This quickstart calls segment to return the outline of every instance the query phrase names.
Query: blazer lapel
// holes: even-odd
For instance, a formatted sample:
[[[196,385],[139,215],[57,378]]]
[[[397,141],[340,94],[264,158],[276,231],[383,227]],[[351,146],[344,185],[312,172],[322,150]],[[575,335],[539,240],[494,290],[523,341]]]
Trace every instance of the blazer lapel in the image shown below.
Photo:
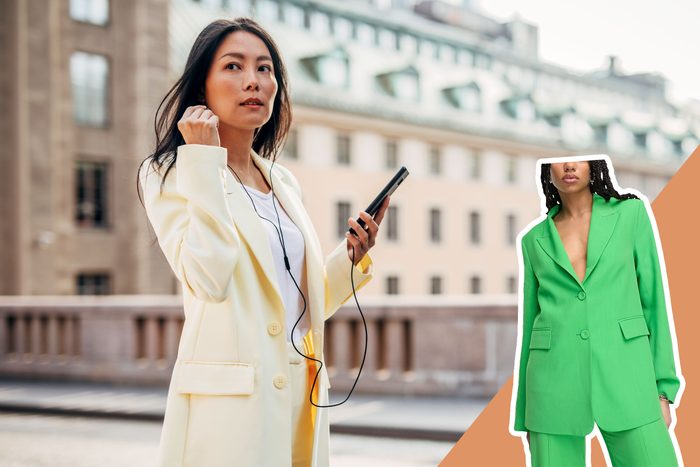
[[[236,177],[227,168],[225,177],[227,199],[231,212],[232,218],[237,229],[252,251],[256,261],[274,293],[280,308],[284,311],[284,306],[273,261],[272,251],[269,244],[267,232],[262,224],[263,220],[259,218],[248,195]]]
[[[305,250],[306,282],[308,291],[306,312],[311,314],[311,323],[315,330],[321,324],[319,312],[324,304],[317,303],[317,297],[325,297],[324,291],[317,288],[323,283],[315,279],[323,276],[321,256],[311,221],[296,194],[290,187],[291,183],[281,171],[272,168],[272,180],[270,180],[270,168],[273,162],[259,156],[251,147],[251,156],[253,161],[260,170],[266,180],[272,187],[277,201],[302,233],[305,241]],[[257,261],[277,296],[282,310],[284,306],[278,284],[277,275],[267,233],[259,217],[253,208],[251,201],[241,185],[228,169],[227,190],[235,224],[251,248]],[[302,278],[295,278],[301,284]],[[277,219],[271,219],[275,224]]]
[[[593,200],[587,247],[586,270],[583,281],[580,281],[573,268],[555,225],[553,218],[560,209],[560,205],[554,206],[547,214],[545,232],[543,236],[537,238],[538,242],[548,255],[582,287],[595,268],[611,236],[617,220],[618,214],[599,194],[593,192]]]
[[[587,264],[584,282],[591,275],[611,237],[618,218],[619,214],[604,198],[595,192],[591,220],[588,237]]]

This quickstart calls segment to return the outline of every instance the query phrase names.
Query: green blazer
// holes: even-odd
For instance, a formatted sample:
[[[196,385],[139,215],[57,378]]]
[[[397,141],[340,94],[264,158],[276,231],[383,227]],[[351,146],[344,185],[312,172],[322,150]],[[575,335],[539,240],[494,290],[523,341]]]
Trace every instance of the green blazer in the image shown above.
[[[616,431],[630,429],[662,417],[658,395],[663,394],[673,403],[680,386],[675,365],[673,344],[667,316],[664,274],[660,268],[654,232],[644,202],[639,199],[619,200],[611,197],[609,201],[594,193],[587,249],[587,265],[584,280],[580,281],[575,273],[552,218],[560,209],[559,205],[552,208],[544,219],[522,235],[519,252],[522,256],[522,283],[519,322],[521,338],[514,393],[515,405],[513,426],[515,431],[534,431],[554,434],[585,435],[592,431],[594,420],[603,430]]]

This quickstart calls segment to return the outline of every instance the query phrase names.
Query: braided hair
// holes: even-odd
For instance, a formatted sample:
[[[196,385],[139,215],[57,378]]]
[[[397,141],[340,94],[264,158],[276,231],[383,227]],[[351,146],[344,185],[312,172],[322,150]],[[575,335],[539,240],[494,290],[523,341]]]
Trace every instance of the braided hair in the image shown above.
[[[625,199],[638,199],[638,196],[631,193],[619,194],[613,186],[606,161],[602,159],[597,160],[589,160],[590,181],[589,186],[591,193],[596,193],[605,198],[606,202],[612,197],[622,200]],[[540,178],[544,195],[545,195],[547,211],[549,212],[553,206],[562,204],[558,190],[551,182],[551,163],[541,164],[541,174]]]

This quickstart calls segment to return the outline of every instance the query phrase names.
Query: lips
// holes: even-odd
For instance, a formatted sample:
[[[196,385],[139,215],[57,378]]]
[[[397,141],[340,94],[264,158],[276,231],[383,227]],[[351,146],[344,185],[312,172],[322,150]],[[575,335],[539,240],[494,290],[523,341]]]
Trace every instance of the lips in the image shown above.
[[[263,105],[262,101],[260,99],[256,98],[249,98],[245,100],[239,105],[244,105],[259,106]]]
[[[563,177],[562,180],[567,181],[574,181],[578,180],[578,177],[571,175],[570,175]]]

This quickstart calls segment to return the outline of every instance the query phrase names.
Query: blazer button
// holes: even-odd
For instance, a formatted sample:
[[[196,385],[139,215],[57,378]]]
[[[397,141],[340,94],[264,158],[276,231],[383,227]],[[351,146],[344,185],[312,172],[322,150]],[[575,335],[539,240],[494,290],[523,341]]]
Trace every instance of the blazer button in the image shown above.
[[[286,381],[287,383],[286,377],[283,375],[279,375],[273,378],[273,385],[278,389],[283,389],[286,385]]]
[[[282,328],[280,323],[276,321],[270,322],[267,328],[268,333],[272,336],[278,335],[281,332]]]
[[[586,329],[585,329],[580,332],[580,336],[583,340],[587,340],[589,338],[590,334],[588,330]]]
[[[577,295],[577,298],[582,301],[583,300],[586,298],[586,293],[583,291],[579,291]]]

